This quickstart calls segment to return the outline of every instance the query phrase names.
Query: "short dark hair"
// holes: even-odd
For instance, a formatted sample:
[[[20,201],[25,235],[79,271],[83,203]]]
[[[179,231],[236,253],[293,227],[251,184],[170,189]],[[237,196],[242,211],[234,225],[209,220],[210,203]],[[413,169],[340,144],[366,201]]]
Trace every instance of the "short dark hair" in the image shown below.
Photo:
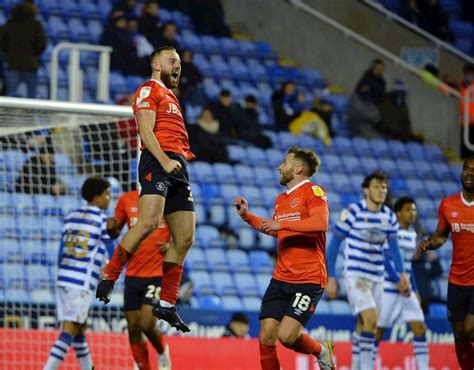
[[[385,65],[385,63],[382,59],[378,58],[377,58],[373,60],[371,65],[372,67],[378,64]]]
[[[246,96],[245,97],[245,102],[249,103],[253,103],[256,104],[257,102],[257,100],[255,96],[251,94],[250,94]]]
[[[242,312],[238,312],[233,314],[230,321],[234,321],[241,322],[247,324],[249,324],[249,320],[247,316],[243,313]]]
[[[395,213],[396,213],[402,210],[403,207],[407,204],[416,204],[415,200],[412,197],[408,196],[403,196],[399,198],[398,198],[393,207]]]
[[[150,55],[150,61],[152,62],[154,58],[158,55],[159,55],[164,51],[177,51],[176,48],[175,48],[171,46],[162,46],[160,47],[155,49]]]
[[[369,188],[370,184],[371,181],[375,179],[383,183],[388,183],[388,176],[382,171],[377,171],[365,177],[362,183],[362,188]]]
[[[465,167],[468,161],[472,160],[473,162],[474,160],[474,155],[471,155],[466,158],[465,159],[463,163],[463,167]]]
[[[109,182],[103,178],[97,177],[91,177],[85,180],[82,186],[81,193],[82,197],[88,202],[91,202],[95,196],[99,196],[111,186]]]
[[[288,149],[288,154],[294,154],[294,158],[298,159],[304,162],[307,167],[308,171],[307,175],[310,177],[317,173],[321,164],[321,161],[318,155],[313,151],[309,149],[302,148],[295,146],[293,146]]]
[[[231,96],[231,94],[229,90],[227,89],[222,89],[220,92],[219,96],[223,96],[221,97],[225,96],[226,97]]]

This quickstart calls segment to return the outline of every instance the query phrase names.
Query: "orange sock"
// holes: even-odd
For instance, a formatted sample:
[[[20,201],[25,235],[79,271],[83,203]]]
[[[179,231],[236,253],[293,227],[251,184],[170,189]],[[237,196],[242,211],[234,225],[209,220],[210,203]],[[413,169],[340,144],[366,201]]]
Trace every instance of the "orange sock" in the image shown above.
[[[318,342],[309,337],[307,334],[302,333],[297,339],[294,344],[290,347],[288,347],[297,352],[305,354],[312,354],[316,356],[320,354],[322,349],[322,345]]]
[[[183,271],[183,266],[177,264],[172,262],[163,262],[163,275],[161,287],[160,299],[174,305],[178,298],[179,292],[179,288]]]
[[[160,333],[161,334],[158,334],[153,337],[148,337],[149,340],[158,353],[161,354],[164,352],[165,346],[164,336]]]
[[[113,254],[111,259],[107,265],[104,270],[104,279],[107,280],[116,281],[119,277],[122,271],[124,266],[133,255],[127,251],[119,244],[118,244]]]
[[[455,343],[455,349],[458,361],[459,364],[462,370],[471,370],[472,368],[474,358],[473,357],[471,342],[467,341],[465,342]]]
[[[276,346],[272,346],[260,344],[260,361],[262,370],[280,370],[280,365],[278,355],[276,350]]]
[[[151,367],[149,361],[147,343],[146,341],[141,343],[135,344],[131,344],[130,343],[133,356],[134,359],[137,365],[140,370],[151,370]]]

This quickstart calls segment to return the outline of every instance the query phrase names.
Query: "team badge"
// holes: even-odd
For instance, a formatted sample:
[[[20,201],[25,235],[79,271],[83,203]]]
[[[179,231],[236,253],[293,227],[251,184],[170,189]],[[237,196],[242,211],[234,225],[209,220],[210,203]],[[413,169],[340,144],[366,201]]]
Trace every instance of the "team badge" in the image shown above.
[[[325,194],[324,190],[321,187],[317,186],[312,186],[312,190],[314,195],[319,197],[323,197]]]
[[[451,215],[453,218],[457,218],[459,214],[456,212],[452,212]]]
[[[292,199],[290,204],[291,208],[295,208],[297,206],[299,202],[299,198],[297,196],[296,198]]]
[[[143,99],[148,97],[150,95],[151,91],[151,87],[149,86],[145,86],[141,88],[139,93],[139,97]]]

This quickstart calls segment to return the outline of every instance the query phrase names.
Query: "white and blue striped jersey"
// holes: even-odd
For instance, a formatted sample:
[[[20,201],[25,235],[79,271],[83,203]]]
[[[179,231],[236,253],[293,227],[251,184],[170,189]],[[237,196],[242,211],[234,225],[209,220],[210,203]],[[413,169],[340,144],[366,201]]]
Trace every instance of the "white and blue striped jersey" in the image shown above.
[[[107,217],[101,209],[95,206],[89,205],[85,205],[69,214],[65,219],[63,225],[61,243],[59,255],[59,265],[57,283],[58,286],[71,287],[87,290],[95,290],[97,284],[100,276],[101,267],[104,260],[108,244],[111,240],[107,233]]]
[[[405,229],[400,228],[397,234],[400,251],[403,261],[405,271],[411,279],[412,269],[412,260],[414,255],[416,251],[417,243],[417,235],[416,231],[411,228]],[[390,293],[394,293],[401,294],[397,286],[397,283],[392,281],[387,273],[385,273],[384,278],[384,292]],[[390,259],[389,264],[394,262]],[[386,245],[387,250],[389,245]]]
[[[379,212],[368,211],[365,199],[351,204],[341,212],[339,220],[337,223],[335,230],[345,237],[344,258],[344,274],[347,276],[359,276],[377,282],[382,282],[385,268],[384,265],[384,244],[391,235],[396,235],[399,225],[395,215],[387,206],[383,205]]]

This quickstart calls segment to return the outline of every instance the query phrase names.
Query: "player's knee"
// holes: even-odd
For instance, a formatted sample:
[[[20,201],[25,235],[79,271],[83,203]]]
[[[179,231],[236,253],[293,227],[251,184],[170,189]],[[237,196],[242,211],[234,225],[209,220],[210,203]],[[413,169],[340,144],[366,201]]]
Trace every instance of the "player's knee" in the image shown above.
[[[421,322],[414,325],[412,329],[415,337],[424,337],[426,334],[426,326],[424,325],[425,324]]]
[[[182,237],[175,239],[175,245],[177,245],[180,249],[185,250],[187,250],[193,245],[194,241],[194,234],[190,234],[186,235],[183,235]]]
[[[278,339],[281,343],[284,346],[288,348],[292,347],[294,344],[298,336],[294,333],[284,331],[280,331],[278,334]]]
[[[474,326],[469,324],[465,324],[463,328],[463,337],[471,341],[474,341]]]
[[[368,316],[364,317],[362,325],[362,330],[366,332],[375,332],[376,328],[377,321],[377,317],[375,316]]]
[[[276,342],[277,338],[273,335],[264,331],[261,331],[259,334],[259,342],[264,345],[274,345]]]
[[[155,321],[152,319],[146,317],[142,317],[139,322],[139,327],[142,332],[147,333],[151,331],[153,331],[155,325]]]
[[[142,332],[138,324],[139,323],[128,323],[127,325],[129,338],[132,343],[139,343],[141,340],[142,336]]]
[[[140,224],[140,228],[139,231],[140,231],[142,235],[147,235],[151,233],[152,231],[158,227],[160,221],[158,217],[150,217],[148,218],[144,218]],[[134,227],[138,226],[138,224]]]

